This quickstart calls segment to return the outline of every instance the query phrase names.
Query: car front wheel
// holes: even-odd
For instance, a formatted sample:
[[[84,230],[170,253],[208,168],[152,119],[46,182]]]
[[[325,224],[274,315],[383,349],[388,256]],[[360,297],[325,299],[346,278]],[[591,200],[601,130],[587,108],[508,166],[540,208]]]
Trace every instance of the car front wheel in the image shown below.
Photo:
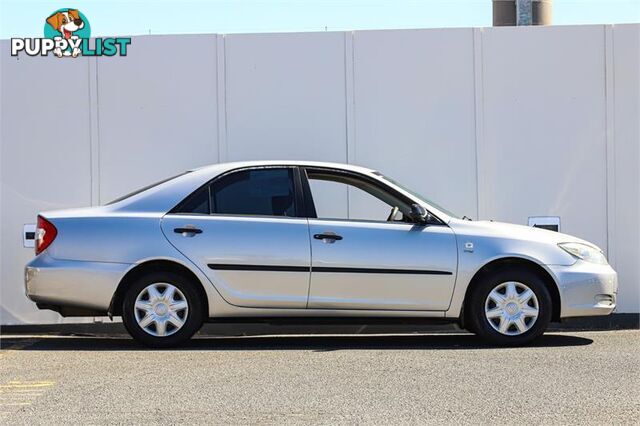
[[[500,345],[521,345],[529,343],[544,333],[550,321],[552,312],[551,299],[549,292],[542,279],[530,271],[509,268],[486,277],[477,283],[471,294],[468,306],[470,329],[489,342]]]
[[[194,284],[188,279],[178,274],[172,273],[153,273],[144,276],[132,283],[125,296],[122,309],[124,325],[133,338],[145,345],[152,347],[168,347],[175,346],[191,338],[201,326],[203,321],[203,313],[202,304]]]

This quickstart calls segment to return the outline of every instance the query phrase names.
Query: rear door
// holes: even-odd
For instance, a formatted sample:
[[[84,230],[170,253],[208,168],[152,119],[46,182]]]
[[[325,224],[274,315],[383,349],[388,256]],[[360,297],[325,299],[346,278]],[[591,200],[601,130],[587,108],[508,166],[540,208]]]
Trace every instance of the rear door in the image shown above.
[[[219,178],[194,193],[162,220],[162,228],[165,235],[176,248],[195,263],[210,279],[227,302],[237,306],[263,308],[306,308],[310,276],[310,253],[308,223],[300,212],[301,197],[296,182],[298,171],[292,167],[265,167],[233,171]]]

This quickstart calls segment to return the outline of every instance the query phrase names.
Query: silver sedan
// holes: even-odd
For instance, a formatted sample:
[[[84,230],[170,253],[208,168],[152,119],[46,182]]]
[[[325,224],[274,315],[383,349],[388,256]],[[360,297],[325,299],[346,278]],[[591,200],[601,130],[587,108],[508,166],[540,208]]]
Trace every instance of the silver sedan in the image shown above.
[[[132,336],[144,344],[156,347],[174,346],[190,338],[204,322],[261,321],[285,323],[334,321],[347,323],[453,321],[494,344],[524,345],[542,334],[550,322],[577,316],[608,315],[616,307],[617,277],[599,247],[578,238],[551,231],[496,222],[463,220],[378,172],[365,168],[340,164],[289,161],[226,163],[192,170],[99,207],[43,212],[37,217],[36,256],[25,268],[26,295],[40,308],[55,310],[64,316],[119,315]]]

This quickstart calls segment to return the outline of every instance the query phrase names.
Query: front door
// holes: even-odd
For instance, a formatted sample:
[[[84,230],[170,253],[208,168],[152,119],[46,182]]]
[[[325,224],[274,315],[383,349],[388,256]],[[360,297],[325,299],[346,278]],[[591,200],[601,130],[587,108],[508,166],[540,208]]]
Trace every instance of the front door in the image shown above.
[[[310,275],[310,255],[308,221],[298,213],[299,209],[294,182],[295,168],[274,167],[234,171],[216,180],[207,187],[202,188],[162,219],[162,229],[169,241],[204,272],[227,302],[236,306],[268,308],[306,308]]]
[[[312,253],[312,273],[308,307],[323,309],[413,310],[443,311],[448,308],[454,288],[457,260],[456,238],[449,227],[442,223],[420,224],[412,223],[407,219],[411,202],[364,177],[338,171],[307,169],[305,174],[308,178],[310,195],[313,200],[313,218],[309,219]],[[347,211],[340,211],[338,199],[347,196]],[[400,212],[393,211],[393,207],[398,207]]]

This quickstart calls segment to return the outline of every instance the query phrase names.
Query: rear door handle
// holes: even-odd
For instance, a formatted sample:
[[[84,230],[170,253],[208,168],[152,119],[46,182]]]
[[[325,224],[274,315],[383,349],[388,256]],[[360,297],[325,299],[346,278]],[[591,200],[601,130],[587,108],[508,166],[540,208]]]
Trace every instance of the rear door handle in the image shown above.
[[[175,228],[174,231],[176,233],[182,234],[185,236],[192,236],[196,234],[201,234],[203,231],[200,229],[193,227],[182,227],[178,228]]]
[[[323,233],[319,234],[315,234],[313,239],[324,240],[330,240],[331,242],[341,240],[343,239],[343,237],[339,235],[332,233]]]

